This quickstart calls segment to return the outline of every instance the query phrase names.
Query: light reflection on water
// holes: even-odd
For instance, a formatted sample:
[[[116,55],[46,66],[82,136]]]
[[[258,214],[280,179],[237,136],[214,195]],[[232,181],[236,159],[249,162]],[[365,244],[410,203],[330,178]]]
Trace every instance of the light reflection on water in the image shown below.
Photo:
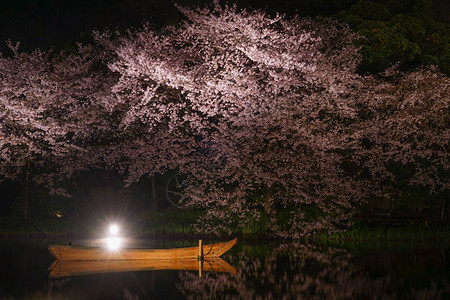
[[[239,241],[237,245],[224,255],[223,259],[236,269],[236,274],[204,272],[201,278],[196,271],[149,271],[100,274],[53,279],[48,278],[47,268],[53,260],[47,250],[48,241],[42,240],[23,241],[19,240],[0,240],[0,299],[181,299],[355,299],[443,299],[450,298],[450,276],[449,249],[438,248],[415,250],[407,246],[388,249],[382,246],[375,250],[353,248],[349,250],[296,243],[284,243],[276,242],[258,243]],[[195,245],[195,241],[145,241],[146,246],[153,245],[163,248]]]

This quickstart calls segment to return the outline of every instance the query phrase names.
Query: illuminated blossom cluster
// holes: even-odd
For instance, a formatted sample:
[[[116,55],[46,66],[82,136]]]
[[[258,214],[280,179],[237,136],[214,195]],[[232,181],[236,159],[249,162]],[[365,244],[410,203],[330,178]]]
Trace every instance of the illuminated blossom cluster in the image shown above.
[[[99,99],[107,99],[113,82],[100,71],[96,70],[94,64],[99,58],[94,47],[80,47],[79,51],[73,54],[57,54],[36,50],[31,53],[19,53],[19,44],[15,45],[9,44],[14,56],[0,58],[0,174],[4,177],[14,179],[26,170],[35,170],[40,177],[35,180],[48,183],[57,180],[61,180],[60,176],[68,177],[77,170],[85,168],[95,161],[89,149],[92,145],[91,141],[99,132],[111,130],[106,113],[102,116],[103,106],[97,104]]]
[[[346,27],[331,22],[317,23],[307,19],[287,19],[281,16],[271,17],[260,11],[238,11],[233,7],[222,7],[216,4],[213,10],[205,9],[195,11],[179,8],[189,20],[178,27],[168,28],[160,35],[147,27],[126,36],[115,36],[109,33],[97,33],[97,40],[112,52],[115,58],[109,65],[111,71],[119,73],[121,77],[113,89],[118,98],[118,104],[127,108],[122,123],[124,132],[140,130],[141,135],[130,140],[121,152],[129,155],[120,155],[120,160],[126,157],[130,180],[135,180],[145,174],[176,168],[181,173],[189,175],[190,181],[185,192],[189,194],[190,204],[207,208],[212,218],[233,222],[226,214],[237,216],[240,222],[257,218],[261,206],[267,214],[272,215],[276,207],[315,204],[327,213],[333,211],[333,218],[349,219],[348,211],[359,196],[352,180],[344,177],[339,167],[341,158],[337,151],[346,147],[347,136],[345,120],[354,120],[357,116],[358,92],[363,80],[354,72],[357,65],[357,50],[351,43],[355,36]],[[329,227],[331,219],[323,219],[314,226],[319,229]],[[297,230],[305,224],[301,223],[290,224]]]
[[[367,183],[373,187],[372,193],[376,196],[390,198],[394,201],[408,193],[417,193],[418,188],[425,190],[427,195],[445,193],[450,187],[448,180],[449,169],[450,111],[450,81],[448,77],[431,69],[422,69],[412,72],[404,73],[393,70],[389,70],[381,80],[375,80],[369,85],[373,88],[363,95],[364,102],[361,107],[360,120],[354,128],[354,144],[348,148],[355,148],[353,159],[358,161],[362,169],[366,170],[371,174]],[[404,180],[404,189],[398,188],[392,191],[392,186],[386,183],[398,183]]]

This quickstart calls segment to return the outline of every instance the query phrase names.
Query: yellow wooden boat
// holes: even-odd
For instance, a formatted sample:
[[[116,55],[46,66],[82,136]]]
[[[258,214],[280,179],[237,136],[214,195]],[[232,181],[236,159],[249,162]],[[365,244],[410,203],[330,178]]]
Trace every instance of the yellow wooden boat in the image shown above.
[[[207,245],[202,245],[201,241],[198,247],[177,248],[169,249],[122,249],[112,250],[100,248],[90,247],[64,246],[62,245],[50,245],[49,250],[56,260],[63,261],[97,261],[104,260],[108,261],[113,260],[168,260],[199,259],[197,258],[206,259],[215,258],[220,256],[227,251],[237,243],[237,239],[233,239],[233,240],[226,242]]]
[[[112,260],[90,261],[60,261],[56,260],[49,268],[50,272],[48,277],[52,278],[57,278],[69,276],[87,275],[99,273],[125,272],[136,271],[161,270],[183,270],[214,272],[226,272],[236,274],[235,269],[222,259],[218,257],[204,260],[190,259],[174,259],[170,260],[166,259],[138,260]]]

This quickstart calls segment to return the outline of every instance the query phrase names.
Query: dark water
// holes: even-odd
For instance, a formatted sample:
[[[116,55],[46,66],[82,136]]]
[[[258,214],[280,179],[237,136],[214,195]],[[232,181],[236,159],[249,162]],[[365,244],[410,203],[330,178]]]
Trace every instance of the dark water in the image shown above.
[[[450,250],[436,246],[415,246],[403,244],[347,245],[345,249],[296,243],[264,242],[240,242],[222,257],[226,261],[235,268],[237,274],[204,272],[200,278],[198,271],[150,271],[105,273],[49,279],[48,268],[54,260],[47,251],[48,240],[0,240],[0,299],[244,299],[248,300],[253,299],[450,299]],[[194,244],[188,241],[174,242],[148,241],[145,243],[165,247]]]

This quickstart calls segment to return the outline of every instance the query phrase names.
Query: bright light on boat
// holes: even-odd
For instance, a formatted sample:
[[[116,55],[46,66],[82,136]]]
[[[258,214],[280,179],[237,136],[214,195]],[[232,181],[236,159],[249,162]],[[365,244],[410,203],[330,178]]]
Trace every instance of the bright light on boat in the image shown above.
[[[109,229],[110,233],[114,235],[118,233],[119,231],[119,227],[117,225],[113,224],[114,225],[111,225]]]
[[[106,242],[108,249],[113,250],[118,250],[121,246],[121,239],[118,237],[111,237],[106,239]]]

